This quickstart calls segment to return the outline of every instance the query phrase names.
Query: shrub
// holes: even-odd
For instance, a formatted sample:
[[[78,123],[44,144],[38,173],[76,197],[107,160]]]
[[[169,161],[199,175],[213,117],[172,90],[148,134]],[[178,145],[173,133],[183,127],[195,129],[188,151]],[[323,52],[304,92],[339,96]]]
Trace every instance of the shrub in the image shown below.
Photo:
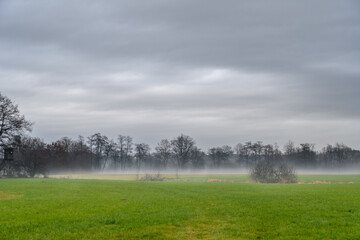
[[[152,175],[150,174],[146,174],[145,176],[139,179],[139,181],[163,181],[166,179],[163,177],[159,174]]]
[[[296,176],[294,168],[289,166],[284,162],[278,167],[277,171],[278,177],[279,178],[281,183],[297,183],[297,176]]]
[[[293,168],[288,166],[285,162],[283,162],[276,167],[276,166],[269,161],[260,161],[252,168],[250,174],[251,174],[251,178],[257,182],[264,183],[295,183],[297,182],[297,178],[295,172]]]

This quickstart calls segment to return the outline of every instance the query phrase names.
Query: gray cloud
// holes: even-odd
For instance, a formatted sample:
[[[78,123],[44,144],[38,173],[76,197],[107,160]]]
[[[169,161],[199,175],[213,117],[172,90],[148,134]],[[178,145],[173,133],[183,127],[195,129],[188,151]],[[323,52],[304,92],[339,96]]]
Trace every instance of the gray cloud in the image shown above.
[[[153,145],[163,137],[172,137],[181,132],[194,136],[202,148],[223,144],[234,144],[240,141],[255,140],[284,143],[288,139],[293,139],[297,142],[310,141],[320,145],[341,141],[359,149],[358,137],[360,132],[360,111],[358,107],[360,84],[360,48],[358,42],[360,38],[360,4],[356,1],[317,0],[313,1],[191,1],[164,0],[140,1],[35,1],[5,0],[0,2],[0,74],[1,92],[15,100],[28,118],[36,122],[34,133],[50,141],[65,135],[74,137],[78,134],[89,135],[94,132],[100,131],[113,137],[119,133],[134,135],[136,141],[147,141]]]

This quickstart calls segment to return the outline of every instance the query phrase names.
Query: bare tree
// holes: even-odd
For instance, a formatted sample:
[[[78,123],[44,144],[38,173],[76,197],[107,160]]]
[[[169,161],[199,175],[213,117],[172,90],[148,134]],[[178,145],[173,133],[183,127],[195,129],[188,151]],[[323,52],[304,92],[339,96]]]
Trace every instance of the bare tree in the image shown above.
[[[192,165],[195,169],[199,169],[204,167],[205,165],[205,156],[206,154],[200,149],[195,146],[195,147],[192,148],[190,152],[190,157]]]
[[[252,161],[256,163],[257,162],[262,159],[263,152],[264,148],[263,143],[260,141],[256,141],[258,142],[253,143],[250,147],[252,154],[251,153],[252,157]]]
[[[297,159],[297,150],[293,141],[289,140],[284,146],[284,158],[289,161],[293,163],[295,163]]]
[[[300,144],[300,146],[297,150],[297,154],[299,159],[301,159],[301,160],[300,164],[304,166],[308,167],[315,164],[316,160],[315,144],[307,143],[302,143],[304,144]]]
[[[132,137],[128,136],[120,135],[119,134],[118,139],[119,156],[120,166],[123,170],[124,168],[125,170],[126,166],[131,166],[131,156],[133,149],[133,142]]]
[[[182,134],[171,141],[172,148],[176,162],[177,171],[177,175],[178,175],[178,171],[183,168],[190,159],[190,153],[195,144],[194,140],[190,137],[183,134]]]
[[[21,141],[21,145],[15,160],[15,162],[20,168],[20,174],[26,175],[30,177],[34,177],[37,173],[46,176],[47,170],[47,163],[48,155],[45,146],[44,142],[38,138],[24,137]]]
[[[172,155],[172,147],[170,141],[166,139],[162,139],[157,145],[155,148],[155,166],[158,169],[159,173],[161,169],[166,169],[168,163]]]
[[[2,146],[8,142],[12,140],[15,135],[19,135],[25,131],[31,131],[32,123],[26,120],[24,116],[20,114],[19,110],[17,105],[12,102],[8,97],[4,96],[0,94],[0,145]]]
[[[112,140],[108,141],[106,141],[104,147],[104,157],[102,169],[103,171],[107,165],[110,158],[113,159],[115,155],[116,158],[116,143]]]
[[[72,168],[75,170],[91,170],[91,166],[92,152],[91,152],[89,147],[86,145],[85,140],[83,136],[79,136],[78,139],[72,142],[71,153],[71,154],[73,161]]]
[[[243,144],[240,143],[236,145],[235,150],[238,160],[237,158],[238,163],[242,165],[247,167],[247,166],[251,165],[251,163],[253,152],[252,142],[245,142],[247,143]]]
[[[126,143],[125,145],[126,136],[120,135],[118,137],[119,156],[120,166],[122,168],[126,165],[124,164],[125,162],[125,147]],[[117,165],[115,161],[115,170],[117,167]]]
[[[295,153],[296,151],[296,149],[293,141],[289,140],[284,146],[284,152],[286,155],[290,155]]]
[[[236,158],[237,163],[241,166],[246,166],[247,163],[246,158],[247,155],[245,151],[244,145],[242,143],[239,143],[234,147],[234,151],[236,155],[237,159]]]
[[[70,151],[70,147],[71,143],[68,141],[72,141],[68,138],[62,138],[58,140],[47,145],[47,149],[48,149],[51,160],[50,165],[53,169],[57,169],[57,171],[66,170],[68,170],[71,166]]]
[[[22,134],[27,131],[31,131],[32,124],[29,120],[28,122],[23,115],[21,115],[16,104],[12,102],[12,100],[5,96],[0,93],[0,151],[2,152],[6,148],[13,142],[15,137]],[[6,163],[6,160],[0,157],[0,172],[7,165],[12,163]]]
[[[125,162],[126,166],[131,167],[132,163],[133,144],[133,140],[132,137],[128,136],[126,137],[125,154]]]
[[[323,149],[321,154],[320,155],[320,161],[324,164],[326,164],[333,167],[343,166],[347,164],[352,164],[354,159],[353,160],[354,150],[344,144],[336,143],[334,146],[329,144],[324,148]]]
[[[278,145],[275,142],[274,146],[273,144],[267,144],[263,146],[263,156],[262,160],[266,160],[271,161],[276,164],[281,162],[282,160],[282,154],[280,150],[279,149]]]
[[[150,149],[149,145],[144,143],[139,143],[141,144],[135,144],[135,165],[137,169],[137,179],[139,178],[139,174],[142,164],[146,162],[150,155]]]
[[[108,138],[107,137],[100,134],[100,133],[96,133],[94,134],[88,138],[88,143],[89,141],[90,148],[94,155],[93,162],[93,168],[96,170],[100,170],[101,168],[101,163],[103,154],[105,151],[105,147],[108,142]]]
[[[222,164],[229,160],[229,159],[233,152],[232,151],[231,147],[227,145],[225,145],[221,147],[217,147],[211,148],[209,149],[208,154],[212,162],[213,167],[218,168]]]

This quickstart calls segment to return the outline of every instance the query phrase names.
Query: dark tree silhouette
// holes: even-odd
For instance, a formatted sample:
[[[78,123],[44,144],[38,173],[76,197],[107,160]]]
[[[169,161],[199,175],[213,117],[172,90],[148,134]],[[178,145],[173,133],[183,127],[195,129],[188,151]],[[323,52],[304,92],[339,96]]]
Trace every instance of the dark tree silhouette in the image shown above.
[[[190,155],[192,166],[195,170],[196,169],[204,168],[205,164],[205,158],[206,154],[200,149],[197,147],[193,147],[190,152]]]
[[[5,167],[12,167],[7,165],[12,164],[4,160],[1,156],[3,153],[4,149],[10,147],[14,147],[10,145],[12,145],[17,138],[17,136],[22,134],[27,131],[31,131],[32,124],[29,120],[28,122],[23,115],[21,115],[17,105],[11,101],[12,100],[5,96],[0,93],[0,154],[0,176],[2,171]]]
[[[172,148],[176,162],[177,171],[183,168],[190,159],[190,153],[195,144],[194,140],[190,137],[183,134],[182,134],[171,141]]]
[[[125,169],[126,167],[130,167],[132,163],[131,164],[132,159],[131,155],[133,150],[133,141],[132,137],[128,136],[120,135],[118,137],[118,143],[117,143],[119,150],[119,160],[121,169]],[[117,164],[115,164],[115,168],[117,168]]]
[[[24,116],[20,114],[19,110],[17,105],[12,102],[12,100],[5,96],[0,93],[0,145],[3,146],[7,144],[12,140],[14,136],[22,134],[25,131],[31,131],[32,123],[26,120]]]
[[[100,170],[101,168],[101,164],[103,155],[105,151],[105,148],[109,141],[107,137],[100,134],[100,133],[96,133],[94,134],[88,138],[88,142],[90,146],[90,148],[94,155],[93,161],[93,168],[96,170]]]
[[[208,154],[212,162],[213,167],[218,168],[223,164],[227,162],[232,154],[233,153],[231,147],[227,145],[225,145],[221,147],[217,147],[211,148],[209,149]]]
[[[172,154],[171,149],[172,151],[172,147],[170,141],[166,139],[162,139],[157,145],[155,148],[155,152],[154,156],[155,160],[155,168],[158,169],[158,172],[163,169],[166,169],[167,166],[169,161],[171,158]]]
[[[283,162],[277,166],[270,161],[268,160],[263,160],[258,162],[257,162],[252,169],[251,168],[250,174],[253,180],[257,182],[264,183],[296,183],[297,181],[297,177],[296,177],[294,169],[287,164],[288,163]]]
[[[18,155],[16,158],[15,162],[19,164],[20,168],[20,172],[29,177],[33,177],[37,174],[41,174],[45,176],[47,175],[48,152],[46,149],[46,144],[42,140],[38,138],[28,137],[24,137],[21,142],[21,145],[19,149]]]
[[[149,145],[144,143],[139,143],[141,144],[135,144],[135,164],[137,171],[137,178],[138,178],[141,166],[145,163],[146,163],[146,161],[150,156],[150,149]]]

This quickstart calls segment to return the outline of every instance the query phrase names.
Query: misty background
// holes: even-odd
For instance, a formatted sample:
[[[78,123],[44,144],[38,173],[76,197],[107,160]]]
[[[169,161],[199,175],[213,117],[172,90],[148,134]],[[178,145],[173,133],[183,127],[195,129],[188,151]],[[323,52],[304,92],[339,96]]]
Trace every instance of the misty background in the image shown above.
[[[153,149],[162,138],[172,139],[180,133],[195,137],[197,146],[203,149],[249,141],[277,142],[281,147],[290,139],[297,143],[314,143],[317,149],[338,142],[359,150],[360,120],[360,77],[360,2],[355,0],[275,1],[190,1],[186,0],[118,1],[41,1],[1,0],[0,8],[0,91],[19,105],[21,113],[35,123],[32,134],[48,142],[55,141],[65,136],[76,139],[78,135],[89,136],[98,131],[116,140],[118,134],[131,135],[135,142],[147,142]]]

